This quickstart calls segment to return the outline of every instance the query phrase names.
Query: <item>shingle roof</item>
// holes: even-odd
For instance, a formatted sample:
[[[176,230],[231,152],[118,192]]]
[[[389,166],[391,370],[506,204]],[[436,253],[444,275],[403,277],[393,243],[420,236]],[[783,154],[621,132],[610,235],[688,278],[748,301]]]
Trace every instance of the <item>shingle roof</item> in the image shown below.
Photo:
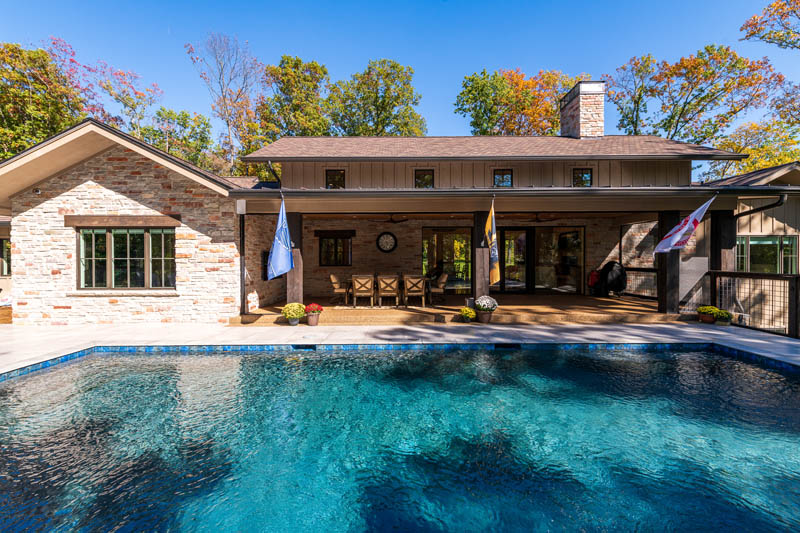
[[[789,172],[796,171],[800,171],[800,161],[796,161],[788,163],[742,174],[705,183],[705,186],[719,187],[740,186],[766,185]]]
[[[582,138],[542,136],[403,137],[284,137],[244,157],[248,161],[274,161],[335,159],[344,160],[373,159],[522,159],[526,160],[549,159],[684,159],[702,160],[713,159],[743,159],[745,155],[693,144],[670,140],[654,136],[638,136],[610,135],[596,138]]]

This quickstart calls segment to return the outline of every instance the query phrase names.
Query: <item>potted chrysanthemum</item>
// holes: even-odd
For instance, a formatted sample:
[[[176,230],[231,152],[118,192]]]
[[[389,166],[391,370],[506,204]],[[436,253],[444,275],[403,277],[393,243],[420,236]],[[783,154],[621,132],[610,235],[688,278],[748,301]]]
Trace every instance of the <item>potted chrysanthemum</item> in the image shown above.
[[[716,321],[716,314],[719,310],[717,307],[709,305],[705,306],[701,306],[697,308],[698,317],[700,322],[712,324]]]
[[[310,326],[317,326],[319,321],[320,315],[324,310],[322,306],[315,303],[311,303],[305,307],[305,311],[307,318],[307,324]]]
[[[470,323],[474,319],[476,318],[476,311],[469,307],[464,307],[460,309],[460,314],[462,321],[466,323]]]
[[[483,295],[475,300],[475,308],[479,322],[484,323],[490,323],[492,313],[497,309],[498,305],[495,299],[487,295]]]
[[[281,313],[288,321],[290,325],[295,326],[299,324],[300,319],[305,316],[305,307],[302,303],[298,303],[289,303],[282,309]]]

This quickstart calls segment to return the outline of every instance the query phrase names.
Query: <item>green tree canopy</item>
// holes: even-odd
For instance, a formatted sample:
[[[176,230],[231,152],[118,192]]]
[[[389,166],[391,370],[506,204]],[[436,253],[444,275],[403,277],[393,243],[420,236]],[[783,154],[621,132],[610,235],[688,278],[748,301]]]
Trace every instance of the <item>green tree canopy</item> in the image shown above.
[[[496,135],[501,133],[501,124],[508,102],[511,97],[511,87],[507,79],[497,71],[488,74],[485,69],[480,72],[465,77],[462,83],[462,89],[457,96],[455,104],[455,110],[457,114],[470,118],[471,134],[476,135]]]
[[[365,71],[355,74],[348,80],[339,81],[331,86],[325,106],[334,134],[357,136],[423,136],[426,132],[425,120],[415,109],[422,98],[412,85],[413,69],[408,66],[404,66],[393,60],[382,59],[370,61]]]
[[[203,168],[210,168],[210,151],[212,147],[212,130],[210,120],[205,116],[183,110],[177,111],[161,106],[156,112],[153,119],[153,124],[142,128],[142,136],[143,140],[164,151],[181,158]]]

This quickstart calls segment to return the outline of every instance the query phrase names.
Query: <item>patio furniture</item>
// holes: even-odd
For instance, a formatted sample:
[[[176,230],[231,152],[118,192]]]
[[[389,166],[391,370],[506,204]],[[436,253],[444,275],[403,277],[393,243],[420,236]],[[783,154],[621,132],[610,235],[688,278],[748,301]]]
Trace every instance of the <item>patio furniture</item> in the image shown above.
[[[430,293],[430,299],[432,305],[435,296],[441,296],[441,300],[444,301],[444,296],[447,280],[449,276],[447,273],[442,273],[430,287],[429,291]]]
[[[338,276],[330,273],[330,278],[333,289],[334,296],[344,295],[344,304],[347,305],[348,303],[348,295],[352,292],[351,289],[350,283],[346,281],[341,281]]]
[[[353,307],[356,307],[357,299],[360,297],[370,297],[370,306],[374,306],[375,284],[375,279],[373,275],[368,274],[366,275],[352,275],[352,285]]]
[[[400,277],[396,275],[379,275],[377,278],[377,289],[378,305],[382,307],[382,297],[393,297],[395,300],[395,306],[398,306],[400,302]]]
[[[410,297],[420,297],[421,299],[422,307],[425,307],[425,278],[420,275],[415,275],[413,276],[404,276],[403,280],[404,284],[404,302],[407,307],[408,303]]]

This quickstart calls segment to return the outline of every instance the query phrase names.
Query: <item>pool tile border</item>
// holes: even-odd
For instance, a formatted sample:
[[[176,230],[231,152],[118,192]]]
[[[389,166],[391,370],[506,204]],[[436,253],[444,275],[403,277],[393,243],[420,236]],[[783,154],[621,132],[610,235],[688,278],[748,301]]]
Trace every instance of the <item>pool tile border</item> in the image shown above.
[[[110,345],[94,346],[16,369],[0,374],[0,383],[82,358],[88,355],[97,354],[125,353],[182,354],[201,354],[215,352],[231,353],[250,352],[328,352],[347,350],[380,351],[439,350],[508,350],[513,349],[536,350],[566,350],[583,349],[594,350],[605,349],[609,350],[622,349],[642,351],[656,351],[670,349],[684,350],[705,349],[741,360],[746,360],[771,368],[790,371],[800,371],[800,366],[741,349],[710,341],[698,342],[655,343],[554,343],[403,343],[373,344],[324,344],[188,345],[154,345],[140,346],[132,345],[122,346]]]

